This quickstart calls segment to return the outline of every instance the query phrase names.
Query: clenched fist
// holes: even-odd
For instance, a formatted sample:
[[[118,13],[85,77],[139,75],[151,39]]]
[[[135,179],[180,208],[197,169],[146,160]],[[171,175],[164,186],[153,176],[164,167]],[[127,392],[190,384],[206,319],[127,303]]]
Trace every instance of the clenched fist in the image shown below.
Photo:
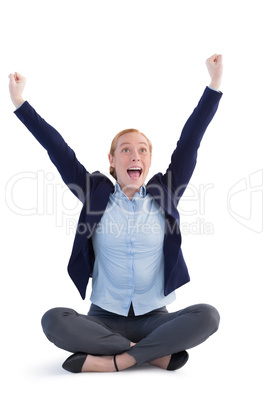
[[[215,54],[206,60],[206,64],[211,80],[210,86],[215,89],[219,90],[221,84],[222,78],[223,68],[222,59],[222,55],[219,55]]]
[[[24,88],[26,84],[26,78],[24,77],[20,74],[16,72],[13,74],[8,75],[10,80],[9,83],[9,88],[11,99],[13,103],[16,108],[20,106],[24,101],[22,97],[22,95]]]

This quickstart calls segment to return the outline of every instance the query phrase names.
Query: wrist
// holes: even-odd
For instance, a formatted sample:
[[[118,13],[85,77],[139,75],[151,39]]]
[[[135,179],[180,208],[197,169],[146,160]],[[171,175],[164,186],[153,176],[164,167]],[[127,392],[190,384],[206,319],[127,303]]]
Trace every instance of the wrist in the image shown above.
[[[221,80],[215,81],[216,80],[212,80],[209,85],[209,87],[210,87],[218,91],[220,88],[221,84]]]
[[[21,97],[17,98],[12,98],[12,101],[15,107],[17,108],[22,105],[23,102],[24,104],[24,99]]]

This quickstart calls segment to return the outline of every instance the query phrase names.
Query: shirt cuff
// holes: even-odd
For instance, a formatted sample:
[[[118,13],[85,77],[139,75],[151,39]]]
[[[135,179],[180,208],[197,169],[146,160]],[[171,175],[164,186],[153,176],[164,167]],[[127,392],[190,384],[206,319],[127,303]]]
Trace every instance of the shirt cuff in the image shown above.
[[[216,92],[220,93],[221,91],[215,89],[209,86],[208,87],[208,88]]]
[[[16,111],[26,102],[25,100],[22,104],[17,107],[15,111]]]

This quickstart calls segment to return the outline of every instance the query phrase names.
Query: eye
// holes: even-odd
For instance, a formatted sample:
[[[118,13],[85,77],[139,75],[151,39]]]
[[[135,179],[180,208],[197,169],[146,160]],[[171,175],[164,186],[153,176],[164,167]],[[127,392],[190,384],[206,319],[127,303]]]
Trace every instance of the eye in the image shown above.
[[[147,151],[147,149],[145,148],[141,148],[140,151],[142,153],[146,153]]]
[[[124,148],[123,147],[122,152],[125,153],[129,152],[129,148]]]

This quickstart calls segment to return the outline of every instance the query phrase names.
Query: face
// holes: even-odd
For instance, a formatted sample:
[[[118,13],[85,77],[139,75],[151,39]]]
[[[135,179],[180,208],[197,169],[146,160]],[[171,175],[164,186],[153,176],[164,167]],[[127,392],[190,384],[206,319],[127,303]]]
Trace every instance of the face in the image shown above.
[[[148,143],[145,137],[141,134],[133,132],[135,133],[126,133],[119,138],[114,155],[109,154],[110,165],[116,169],[117,181],[124,193],[130,198],[134,197],[135,192],[139,190],[144,183],[149,171],[151,164],[151,156]]]

